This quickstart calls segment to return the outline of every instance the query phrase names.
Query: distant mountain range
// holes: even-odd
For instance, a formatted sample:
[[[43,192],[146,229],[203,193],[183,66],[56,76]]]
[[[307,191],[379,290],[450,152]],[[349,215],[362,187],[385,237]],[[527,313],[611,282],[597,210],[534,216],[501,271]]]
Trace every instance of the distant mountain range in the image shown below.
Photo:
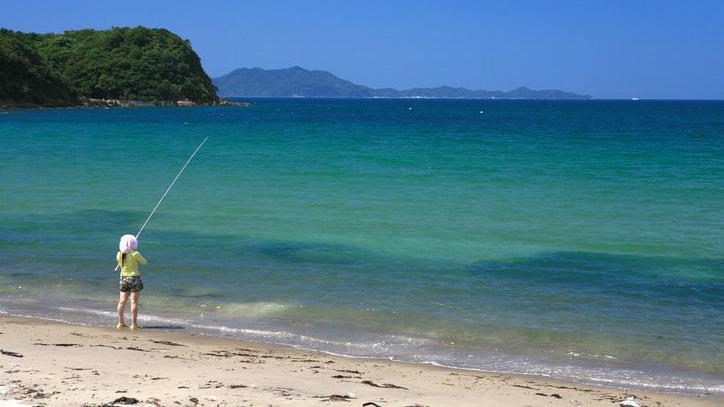
[[[339,78],[329,72],[318,70],[309,70],[296,66],[287,69],[266,70],[258,68],[240,68],[220,77],[212,79],[213,84],[217,87],[219,96],[234,97],[308,97],[331,98],[370,98],[375,97],[398,98],[458,98],[481,99],[590,99],[590,95],[582,95],[560,90],[534,90],[522,87],[509,91],[470,90],[465,88],[444,86],[432,88],[416,88],[405,90],[400,90],[389,88],[374,89]]]

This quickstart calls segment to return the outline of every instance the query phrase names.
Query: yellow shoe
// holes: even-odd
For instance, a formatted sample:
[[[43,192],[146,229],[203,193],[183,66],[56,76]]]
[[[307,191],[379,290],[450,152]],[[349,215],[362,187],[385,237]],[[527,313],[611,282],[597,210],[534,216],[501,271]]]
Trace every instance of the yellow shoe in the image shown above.
[[[134,324],[135,325],[131,325],[130,328],[131,330],[142,329],[143,329],[143,326]]]
[[[120,330],[120,329],[128,327],[129,326],[124,323],[119,323],[116,325],[116,329]]]

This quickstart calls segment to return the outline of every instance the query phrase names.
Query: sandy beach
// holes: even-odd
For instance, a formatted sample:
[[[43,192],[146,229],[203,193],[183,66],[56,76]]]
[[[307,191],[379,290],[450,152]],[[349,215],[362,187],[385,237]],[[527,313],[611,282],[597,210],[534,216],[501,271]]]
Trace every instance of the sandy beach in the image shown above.
[[[42,320],[0,316],[0,370],[0,405],[45,406],[92,406],[115,405],[160,406],[283,406],[313,405],[394,406],[613,406],[630,394],[642,406],[720,406],[723,400],[643,392],[635,390],[601,388],[561,382],[544,378],[478,372],[380,360],[346,358],[320,353],[222,338],[148,329],[134,333],[128,330],[71,325]]]

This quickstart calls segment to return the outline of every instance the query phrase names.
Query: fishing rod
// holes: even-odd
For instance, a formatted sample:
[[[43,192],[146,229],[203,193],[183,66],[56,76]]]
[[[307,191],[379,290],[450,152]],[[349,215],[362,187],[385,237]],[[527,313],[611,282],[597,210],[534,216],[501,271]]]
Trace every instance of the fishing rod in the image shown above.
[[[139,237],[150,220],[176,182],[197,153],[203,146],[209,138],[208,135],[198,146],[191,155],[186,162],[179,171],[171,183],[167,188],[155,206],[151,211],[147,218],[135,236],[137,238]],[[117,271],[120,265],[116,265],[115,271]]]

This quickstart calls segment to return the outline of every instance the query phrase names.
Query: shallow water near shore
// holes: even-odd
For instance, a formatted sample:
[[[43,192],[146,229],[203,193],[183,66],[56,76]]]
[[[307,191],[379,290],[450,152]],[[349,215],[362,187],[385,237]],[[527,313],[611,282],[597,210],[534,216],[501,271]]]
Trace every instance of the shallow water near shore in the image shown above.
[[[0,224],[0,311],[94,324],[112,324],[117,278],[112,269],[118,236],[136,231],[180,166],[205,135],[211,137],[142,235],[139,249],[151,262],[144,272],[143,311],[149,324],[293,345],[355,356],[385,357],[487,370],[549,375],[566,379],[704,393],[724,390],[724,102],[353,100],[255,100],[253,107],[17,110],[0,116]]]

